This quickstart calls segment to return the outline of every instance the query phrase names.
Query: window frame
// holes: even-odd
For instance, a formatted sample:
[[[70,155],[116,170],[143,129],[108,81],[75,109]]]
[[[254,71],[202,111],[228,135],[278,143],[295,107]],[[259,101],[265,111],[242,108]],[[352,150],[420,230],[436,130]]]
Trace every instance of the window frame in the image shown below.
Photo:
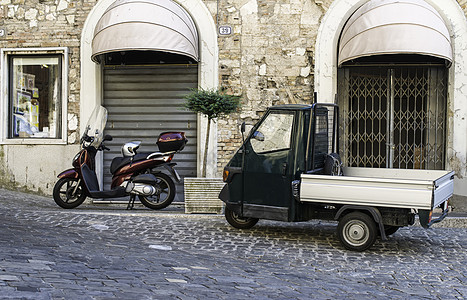
[[[4,48],[0,49],[0,66],[1,74],[0,113],[0,121],[1,125],[0,136],[0,144],[44,144],[67,144],[67,127],[68,81],[68,47],[54,47],[52,48]],[[58,56],[61,64],[61,123],[61,138],[9,138],[10,102],[10,73],[9,64],[10,56],[26,56],[35,57],[44,55]]]
[[[292,147],[292,142],[294,127],[295,118],[296,116],[294,112],[284,111],[270,111],[264,118],[258,126],[254,128],[254,131],[252,131],[249,141],[251,148],[252,149],[254,153],[260,155],[279,152],[284,151],[289,151]],[[253,145],[251,142],[254,138],[253,136],[264,123],[268,117],[269,118],[272,114],[279,115],[288,115],[292,116],[292,120],[290,129],[289,146],[286,148],[280,148],[269,150],[262,151],[258,152],[255,150]]]

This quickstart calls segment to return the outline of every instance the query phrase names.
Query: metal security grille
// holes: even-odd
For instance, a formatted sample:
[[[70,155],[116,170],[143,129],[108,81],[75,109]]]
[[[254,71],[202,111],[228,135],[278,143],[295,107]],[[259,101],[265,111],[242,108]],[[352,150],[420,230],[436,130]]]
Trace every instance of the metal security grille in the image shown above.
[[[447,73],[445,67],[419,66],[405,66],[403,67],[347,67],[339,70],[339,94],[338,103],[342,111],[340,137],[343,161],[348,166],[387,168],[418,169],[444,169],[445,155],[445,142]]]
[[[111,182],[111,175],[109,171],[111,160],[116,156],[120,156],[120,149],[123,144],[132,140],[138,140],[142,141],[140,152],[152,152],[159,151],[156,142],[159,134],[164,131],[184,131],[189,141],[184,150],[175,155],[173,162],[177,163],[176,168],[182,178],[196,176],[197,170],[197,115],[183,109],[184,97],[190,90],[197,87],[198,73],[198,68],[196,64],[163,64],[165,65],[141,66],[105,66],[104,71],[104,105],[109,112],[105,133],[113,136],[113,141],[105,143],[112,150],[104,152],[104,188],[109,189]],[[183,183],[176,185],[177,192],[175,201],[183,201]]]

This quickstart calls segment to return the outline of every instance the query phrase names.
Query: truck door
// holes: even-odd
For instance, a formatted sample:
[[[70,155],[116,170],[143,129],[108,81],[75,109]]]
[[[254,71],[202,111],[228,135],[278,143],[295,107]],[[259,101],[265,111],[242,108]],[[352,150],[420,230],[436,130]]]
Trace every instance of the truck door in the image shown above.
[[[244,164],[244,191],[243,204],[252,204],[272,206],[287,207],[289,204],[291,186],[290,184],[293,171],[291,170],[293,129],[294,119],[294,112],[290,111],[275,111],[271,110],[266,116],[255,130],[250,136],[245,145],[246,150]]]

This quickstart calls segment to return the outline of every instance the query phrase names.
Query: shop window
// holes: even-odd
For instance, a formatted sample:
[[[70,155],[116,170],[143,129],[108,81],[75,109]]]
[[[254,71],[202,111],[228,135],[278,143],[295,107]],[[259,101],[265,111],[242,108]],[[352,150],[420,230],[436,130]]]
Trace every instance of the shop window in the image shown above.
[[[65,120],[63,115],[66,110],[66,88],[64,72],[65,51],[61,50],[47,51],[47,54],[31,51],[24,55],[19,51],[12,51],[4,56],[4,60],[7,64],[8,71],[3,73],[8,75],[7,88],[8,94],[7,105],[3,106],[7,109],[5,121],[8,129],[4,138],[14,143],[17,140],[27,140],[31,143],[49,140],[66,140]]]

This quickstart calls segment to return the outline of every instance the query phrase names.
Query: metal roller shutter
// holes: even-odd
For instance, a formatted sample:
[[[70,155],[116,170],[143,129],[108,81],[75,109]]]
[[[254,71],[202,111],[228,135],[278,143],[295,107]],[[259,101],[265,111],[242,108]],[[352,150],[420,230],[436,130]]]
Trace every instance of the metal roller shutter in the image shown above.
[[[104,152],[104,189],[110,188],[111,181],[110,166],[111,160],[116,156],[120,156],[121,146],[126,142],[134,140],[142,140],[139,152],[155,152],[159,149],[156,144],[157,138],[162,131],[184,131],[189,141],[184,150],[174,156],[173,162],[177,163],[176,168],[181,177],[195,177],[197,168],[196,160],[197,156],[197,115],[183,109],[183,95],[187,94],[191,89],[197,87],[198,69],[197,65],[157,65],[155,66],[105,66],[104,71],[104,105],[108,111],[108,117],[106,133],[113,136],[113,141],[105,143],[112,150]],[[176,184],[177,194],[174,201],[183,201],[183,183]]]

